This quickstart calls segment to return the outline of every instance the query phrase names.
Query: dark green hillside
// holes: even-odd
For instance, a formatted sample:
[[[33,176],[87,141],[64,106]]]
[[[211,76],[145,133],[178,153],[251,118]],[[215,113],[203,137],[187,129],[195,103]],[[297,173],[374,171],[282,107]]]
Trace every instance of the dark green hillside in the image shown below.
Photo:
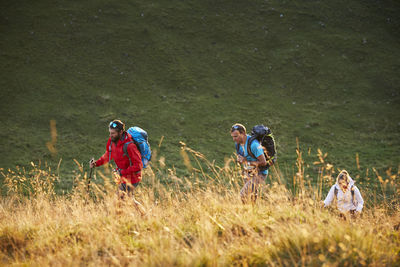
[[[40,160],[56,165],[63,158],[62,171],[67,178],[70,173],[74,158],[85,163],[92,155],[98,157],[104,152],[107,135],[107,123],[117,117],[132,125],[138,125],[148,130],[154,149],[162,136],[166,137],[160,151],[170,165],[182,166],[179,152],[179,141],[183,141],[220,163],[233,153],[233,146],[228,130],[233,123],[241,122],[249,127],[257,123],[267,124],[273,129],[278,141],[281,164],[291,165],[295,156],[296,136],[305,149],[311,146],[313,155],[318,147],[330,154],[329,159],[338,167],[353,170],[355,166],[355,154],[359,153],[363,167],[396,168],[400,162],[400,77],[400,3],[396,1],[53,1],[2,1],[0,11],[0,78],[1,99],[0,118],[3,128],[0,134],[0,167],[7,168]],[[59,154],[53,159],[45,144],[50,140],[49,122],[53,118],[57,123],[58,138],[56,146]]]

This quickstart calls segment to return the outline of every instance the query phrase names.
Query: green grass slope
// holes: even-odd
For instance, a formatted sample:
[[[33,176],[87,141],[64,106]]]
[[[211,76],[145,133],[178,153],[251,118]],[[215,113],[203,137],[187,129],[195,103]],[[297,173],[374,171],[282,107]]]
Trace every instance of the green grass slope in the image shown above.
[[[229,132],[230,125],[238,121],[250,127],[261,122],[271,127],[277,137],[280,165],[291,164],[295,158],[296,136],[304,149],[310,147],[315,155],[317,147],[329,152],[329,159],[340,168],[355,169],[355,154],[359,153],[362,165],[379,168],[398,167],[400,142],[400,79],[398,75],[400,68],[400,3],[395,1],[58,1],[2,1],[0,12],[0,120],[4,128],[0,133],[0,167],[7,168],[40,160],[56,165],[63,158],[62,171],[67,177],[74,165],[72,158],[84,163],[92,156],[99,157],[105,150],[108,121],[118,117],[130,125],[138,125],[149,131],[151,145],[165,156],[168,165],[183,166],[179,152],[179,141],[183,141],[220,163],[234,151]],[[49,123],[52,118],[57,122],[57,155],[52,157],[45,144],[51,139]],[[157,147],[162,135],[164,139],[161,149]]]

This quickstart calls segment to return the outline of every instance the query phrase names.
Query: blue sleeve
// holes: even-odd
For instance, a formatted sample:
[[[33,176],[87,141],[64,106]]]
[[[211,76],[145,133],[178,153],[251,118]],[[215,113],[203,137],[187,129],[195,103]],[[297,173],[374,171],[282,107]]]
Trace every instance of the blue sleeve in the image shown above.
[[[258,141],[256,140],[252,142],[251,146],[251,150],[255,157],[257,158],[261,155],[264,154],[263,148],[262,147]]]

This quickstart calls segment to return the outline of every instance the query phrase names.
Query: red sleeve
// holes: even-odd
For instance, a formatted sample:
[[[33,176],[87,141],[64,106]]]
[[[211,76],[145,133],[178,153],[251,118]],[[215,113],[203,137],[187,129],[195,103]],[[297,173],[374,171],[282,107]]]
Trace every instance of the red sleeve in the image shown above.
[[[128,145],[127,150],[128,153],[132,163],[133,164],[126,169],[122,170],[121,171],[121,175],[126,177],[127,176],[130,174],[130,175],[134,175],[136,173],[141,171],[143,166],[141,158],[141,155],[138,149],[134,143],[132,143]]]
[[[111,140],[109,139],[106,146],[106,151],[96,162],[96,167],[100,166],[110,161],[109,156],[110,156],[109,153],[109,146],[111,142]]]

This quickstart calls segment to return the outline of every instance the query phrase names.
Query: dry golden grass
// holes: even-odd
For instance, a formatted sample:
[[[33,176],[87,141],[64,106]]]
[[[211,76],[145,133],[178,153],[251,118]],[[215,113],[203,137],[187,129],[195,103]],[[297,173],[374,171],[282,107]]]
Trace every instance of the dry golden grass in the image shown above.
[[[142,216],[136,211],[131,201],[121,202],[116,198],[114,185],[109,176],[98,171],[88,194],[85,173],[77,177],[73,192],[63,196],[54,194],[54,184],[58,179],[50,170],[33,165],[32,170],[3,173],[10,194],[0,199],[0,265],[65,266],[87,265],[92,266],[232,266],[264,265],[279,266],[350,266],[354,265],[391,266],[400,265],[400,235],[396,226],[400,221],[400,210],[388,202],[372,203],[357,220],[344,220],[339,218],[335,212],[320,207],[321,193],[324,177],[334,169],[321,160],[317,164],[321,169],[321,184],[308,186],[300,151],[298,155],[297,171],[293,177],[294,190],[288,190],[283,176],[278,169],[272,169],[269,178],[273,181],[270,185],[264,186],[262,194],[255,205],[242,205],[239,196],[239,190],[242,183],[238,168],[230,159],[222,169],[205,160],[203,155],[184,147],[186,164],[194,156],[198,162],[197,168],[190,165],[193,170],[191,177],[177,177],[175,170],[162,168],[163,163],[153,159],[153,169],[146,170],[143,184],[138,188],[136,196],[146,209],[146,215]],[[386,183],[387,189],[398,193],[398,173],[393,184]],[[102,178],[103,183],[94,183]]]

